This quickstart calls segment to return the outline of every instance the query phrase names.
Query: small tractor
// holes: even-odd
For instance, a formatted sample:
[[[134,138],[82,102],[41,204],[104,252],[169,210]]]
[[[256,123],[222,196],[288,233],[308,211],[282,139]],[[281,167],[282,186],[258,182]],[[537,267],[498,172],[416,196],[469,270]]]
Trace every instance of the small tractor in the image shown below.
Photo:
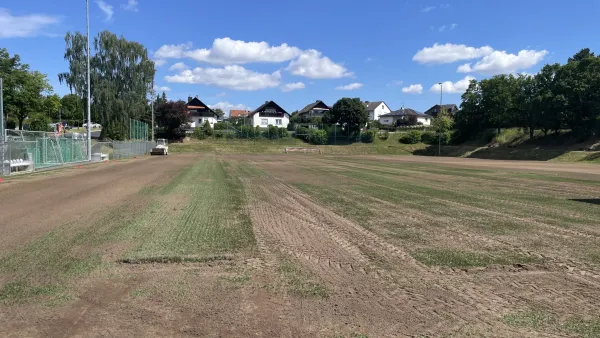
[[[168,144],[166,139],[157,139],[157,141],[156,146],[151,149],[151,155],[168,155]]]

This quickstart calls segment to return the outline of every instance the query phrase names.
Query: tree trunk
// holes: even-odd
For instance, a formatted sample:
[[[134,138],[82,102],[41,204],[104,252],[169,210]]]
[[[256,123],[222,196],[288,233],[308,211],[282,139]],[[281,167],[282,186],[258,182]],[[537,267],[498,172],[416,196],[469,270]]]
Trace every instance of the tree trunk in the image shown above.
[[[530,139],[533,139],[534,135],[534,128],[530,127],[529,130],[529,135]]]
[[[499,136],[501,132],[501,128],[499,126],[497,129],[497,133]]]
[[[20,117],[18,117],[19,130],[23,130],[23,123],[24,119]]]

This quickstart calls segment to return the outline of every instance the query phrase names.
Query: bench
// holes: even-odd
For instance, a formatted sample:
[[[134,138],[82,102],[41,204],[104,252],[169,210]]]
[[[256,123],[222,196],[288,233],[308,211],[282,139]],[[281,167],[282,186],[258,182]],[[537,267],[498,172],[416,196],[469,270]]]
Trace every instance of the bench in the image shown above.
[[[321,150],[317,148],[313,148],[297,147],[288,147],[290,148],[285,148],[285,153],[294,152],[301,152],[305,153],[310,152],[318,152],[320,155],[321,151]]]
[[[4,162],[4,166],[10,168],[10,172],[31,171],[35,170],[34,169],[34,165],[33,161],[26,160],[20,159],[15,159],[11,160],[5,160]]]
[[[92,161],[95,162],[108,160],[108,154],[100,153],[93,153],[92,156]]]

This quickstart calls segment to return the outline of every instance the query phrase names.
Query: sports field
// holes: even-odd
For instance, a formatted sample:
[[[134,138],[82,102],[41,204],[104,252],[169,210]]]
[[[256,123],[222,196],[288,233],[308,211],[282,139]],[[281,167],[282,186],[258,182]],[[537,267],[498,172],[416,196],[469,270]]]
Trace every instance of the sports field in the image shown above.
[[[262,337],[377,337],[390,336],[439,337],[595,337],[600,336],[600,165],[399,156],[249,155],[179,154],[160,157],[133,159],[12,177],[0,184],[0,336],[33,337],[141,336]]]

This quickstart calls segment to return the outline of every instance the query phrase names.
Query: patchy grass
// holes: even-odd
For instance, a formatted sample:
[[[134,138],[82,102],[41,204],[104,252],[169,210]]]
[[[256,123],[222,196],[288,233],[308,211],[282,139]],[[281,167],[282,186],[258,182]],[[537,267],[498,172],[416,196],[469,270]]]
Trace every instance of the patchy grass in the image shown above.
[[[488,253],[471,252],[455,250],[439,249],[427,249],[411,253],[414,258],[429,266],[442,266],[454,268],[483,267],[494,265],[511,265],[516,264],[539,263],[540,259],[533,256],[526,256],[513,253],[509,253],[501,254],[497,253],[493,256]]]
[[[296,264],[289,260],[283,260],[280,264],[279,271],[287,290],[294,296],[302,298],[329,298],[329,291],[324,285],[315,281],[304,271],[299,268]]]
[[[561,319],[555,315],[547,311],[539,309],[534,309],[526,311],[511,313],[503,317],[504,323],[510,326],[517,327],[522,327],[532,329],[538,331],[543,331],[558,332],[577,335],[579,337],[591,338],[592,337],[600,337],[600,317],[597,317],[585,319],[579,316],[572,316],[565,319]]]

